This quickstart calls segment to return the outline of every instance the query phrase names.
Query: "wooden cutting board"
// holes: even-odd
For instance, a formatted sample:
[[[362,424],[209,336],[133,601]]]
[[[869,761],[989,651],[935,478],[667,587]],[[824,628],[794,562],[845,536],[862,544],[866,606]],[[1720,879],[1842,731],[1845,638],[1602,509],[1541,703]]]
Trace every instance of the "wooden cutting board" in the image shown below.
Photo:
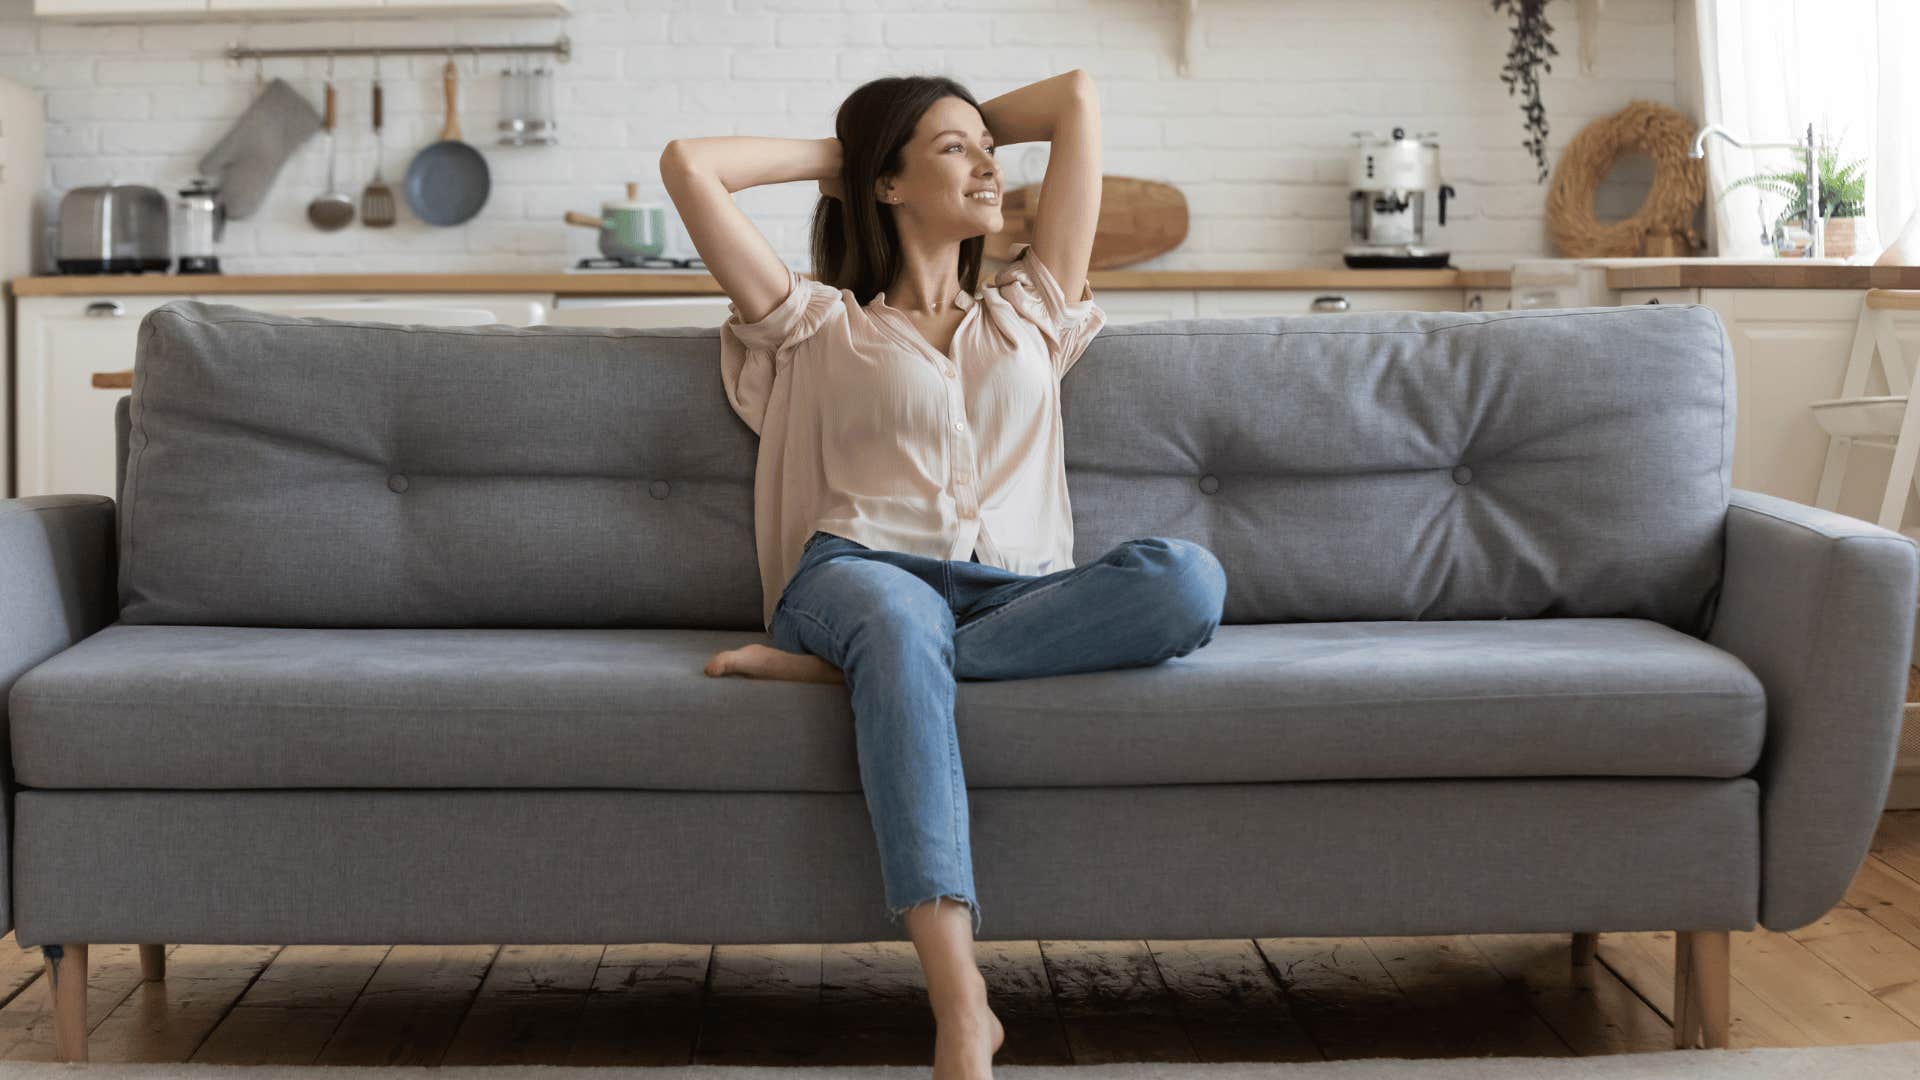
[[[1101,202],[1089,267],[1090,271],[1132,265],[1173,249],[1183,242],[1188,232],[1188,208],[1183,193],[1171,185],[1148,180],[1108,175],[1103,177]],[[1009,261],[1016,245],[1031,243],[1040,185],[1032,184],[1002,192],[1003,230],[986,236],[984,254],[990,259]]]

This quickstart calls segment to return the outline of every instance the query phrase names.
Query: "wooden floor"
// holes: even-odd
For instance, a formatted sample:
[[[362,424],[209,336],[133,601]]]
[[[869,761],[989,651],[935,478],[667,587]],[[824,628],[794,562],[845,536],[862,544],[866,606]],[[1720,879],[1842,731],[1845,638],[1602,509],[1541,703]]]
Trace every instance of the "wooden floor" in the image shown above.
[[[906,941],[828,946],[170,946],[165,983],[142,983],[134,945],[92,945],[88,1016],[91,1061],[324,1064],[930,1064],[933,1030],[912,945]],[[1672,936],[1665,933],[1603,933],[1591,990],[1573,985],[1567,935],[1078,942],[981,942],[977,953],[1007,1037],[996,1064],[1595,1054],[1671,1050]],[[1920,1040],[1920,810],[1885,813],[1871,854],[1839,906],[1802,930],[1732,934],[1732,1047],[1778,1047]],[[9,934],[0,957],[0,1060],[52,1060],[51,1017],[40,952],[13,947]]]

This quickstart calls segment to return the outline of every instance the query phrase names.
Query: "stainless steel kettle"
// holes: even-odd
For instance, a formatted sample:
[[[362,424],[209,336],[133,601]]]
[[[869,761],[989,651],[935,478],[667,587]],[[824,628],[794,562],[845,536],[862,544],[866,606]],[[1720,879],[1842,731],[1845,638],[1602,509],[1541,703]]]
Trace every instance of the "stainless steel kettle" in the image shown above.
[[[66,192],[60,203],[55,263],[60,272],[81,274],[156,271],[166,271],[171,265],[168,204],[161,192],[149,185],[109,183],[105,185],[79,187]]]

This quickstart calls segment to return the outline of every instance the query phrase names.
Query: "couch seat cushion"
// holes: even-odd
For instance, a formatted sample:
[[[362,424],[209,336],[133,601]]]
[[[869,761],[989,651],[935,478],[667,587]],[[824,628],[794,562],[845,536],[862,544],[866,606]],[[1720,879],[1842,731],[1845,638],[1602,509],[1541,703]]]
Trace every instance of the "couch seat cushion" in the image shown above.
[[[766,638],[753,632],[657,629],[312,629],[114,624],[26,672],[12,688],[10,736],[18,782],[36,788],[509,787],[860,791],[853,727],[845,686],[706,676],[701,668],[713,652]],[[1763,687],[1734,656],[1650,620],[1571,618],[1475,621],[1384,621],[1221,626],[1208,647],[1155,666],[1039,679],[958,683],[956,717],[967,782],[973,787],[1182,784],[1332,779],[1594,775],[1734,777],[1756,765],[1766,724]]]

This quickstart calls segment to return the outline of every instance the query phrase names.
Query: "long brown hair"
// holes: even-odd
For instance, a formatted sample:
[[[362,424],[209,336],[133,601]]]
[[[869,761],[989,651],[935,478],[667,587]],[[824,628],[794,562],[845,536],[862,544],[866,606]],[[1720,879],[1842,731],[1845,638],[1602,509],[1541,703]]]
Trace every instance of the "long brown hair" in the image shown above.
[[[904,152],[924,112],[943,97],[956,96],[979,108],[975,97],[956,81],[940,76],[893,76],[874,79],[854,90],[838,108],[834,127],[843,150],[842,199],[820,196],[811,225],[813,276],[822,283],[852,291],[858,303],[865,305],[904,270],[904,258],[892,207],[874,198],[875,182],[883,175],[901,172]],[[970,294],[977,286],[984,248],[984,234],[960,242],[957,270],[961,287]]]

